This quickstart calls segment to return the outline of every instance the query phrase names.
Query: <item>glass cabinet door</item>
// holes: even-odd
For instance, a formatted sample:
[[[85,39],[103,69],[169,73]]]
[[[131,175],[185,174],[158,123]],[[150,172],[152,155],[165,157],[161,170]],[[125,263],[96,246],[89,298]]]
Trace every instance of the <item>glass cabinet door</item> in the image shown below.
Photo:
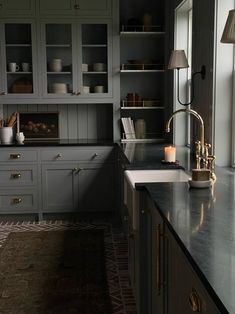
[[[45,45],[44,50],[44,58],[43,73],[44,77],[43,84],[43,92],[44,96],[55,98],[60,97],[68,97],[70,95],[78,93],[74,89],[73,67],[74,69],[75,65],[72,61],[73,50],[72,41],[72,23],[65,24],[57,23],[50,23],[44,24],[44,28],[43,35],[45,36],[44,41]]]
[[[81,80],[81,91],[82,95],[89,97],[106,96],[110,93],[110,89],[109,82],[111,82],[111,79],[109,79],[110,67],[110,63],[109,48],[108,24],[90,24],[81,24],[81,40],[82,68],[80,82]]]
[[[6,23],[3,25],[4,45],[4,49],[2,50],[3,56],[3,67],[2,88],[1,93],[5,94],[5,97],[16,98],[23,94],[25,98],[30,98],[35,97],[38,92],[36,86],[37,86],[36,82],[37,78],[36,73],[37,73],[36,69],[37,65],[36,65],[34,56],[35,52],[35,36],[31,33],[35,33],[34,24],[25,22],[27,23]]]

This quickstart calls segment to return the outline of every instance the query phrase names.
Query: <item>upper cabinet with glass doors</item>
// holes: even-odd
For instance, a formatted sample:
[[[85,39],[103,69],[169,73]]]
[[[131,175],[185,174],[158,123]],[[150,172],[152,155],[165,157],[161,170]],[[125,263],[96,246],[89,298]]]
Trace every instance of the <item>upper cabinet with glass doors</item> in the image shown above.
[[[35,26],[33,22],[20,22],[22,21],[13,23],[9,22],[1,23],[1,61],[0,59],[2,69],[0,81],[1,81],[1,89],[0,91],[1,99],[8,98],[19,98],[19,96],[23,96],[25,98],[33,98],[38,96],[37,79],[36,49],[35,46],[35,36],[31,35],[35,32]]]
[[[53,0],[39,0],[40,9],[40,15],[61,15],[66,16],[70,15],[79,16],[111,16],[111,1],[109,0]]]
[[[42,41],[45,45],[42,52],[43,60],[43,66],[42,70],[43,78],[43,98],[67,98],[79,100],[81,98],[97,98],[110,96],[112,91],[111,81],[110,50],[110,40],[108,23],[92,23],[88,22],[80,23],[59,23],[50,23],[44,22],[42,30]]]

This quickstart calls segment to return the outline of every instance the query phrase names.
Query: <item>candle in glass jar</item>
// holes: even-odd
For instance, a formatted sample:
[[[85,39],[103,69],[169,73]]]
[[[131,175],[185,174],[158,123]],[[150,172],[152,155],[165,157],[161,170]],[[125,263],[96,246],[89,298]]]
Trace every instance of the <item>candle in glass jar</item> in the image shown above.
[[[168,162],[175,162],[176,160],[176,148],[172,146],[168,146],[164,148],[165,161]]]

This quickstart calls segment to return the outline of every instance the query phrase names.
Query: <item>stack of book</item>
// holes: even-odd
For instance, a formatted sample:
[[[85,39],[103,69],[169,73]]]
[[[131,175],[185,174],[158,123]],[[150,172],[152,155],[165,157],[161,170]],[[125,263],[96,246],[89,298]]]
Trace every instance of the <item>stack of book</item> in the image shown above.
[[[121,118],[121,119],[124,131],[125,138],[128,139],[136,139],[135,131],[134,126],[133,120],[129,117],[125,117]]]

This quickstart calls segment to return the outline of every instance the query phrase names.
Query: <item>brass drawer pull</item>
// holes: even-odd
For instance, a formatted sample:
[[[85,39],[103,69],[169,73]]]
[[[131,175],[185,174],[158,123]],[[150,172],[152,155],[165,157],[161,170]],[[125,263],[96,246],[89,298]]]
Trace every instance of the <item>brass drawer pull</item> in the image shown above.
[[[20,159],[21,157],[21,155],[19,154],[10,154],[10,159]]]
[[[11,179],[17,179],[21,178],[21,174],[19,173],[14,173],[12,174],[11,175]]]
[[[17,198],[13,198],[12,201],[13,204],[18,204],[22,202],[22,198],[18,197]]]
[[[200,313],[201,311],[201,300],[197,293],[195,289],[192,289],[191,293],[190,291],[189,299],[189,303],[191,308],[193,312],[197,312]]]

